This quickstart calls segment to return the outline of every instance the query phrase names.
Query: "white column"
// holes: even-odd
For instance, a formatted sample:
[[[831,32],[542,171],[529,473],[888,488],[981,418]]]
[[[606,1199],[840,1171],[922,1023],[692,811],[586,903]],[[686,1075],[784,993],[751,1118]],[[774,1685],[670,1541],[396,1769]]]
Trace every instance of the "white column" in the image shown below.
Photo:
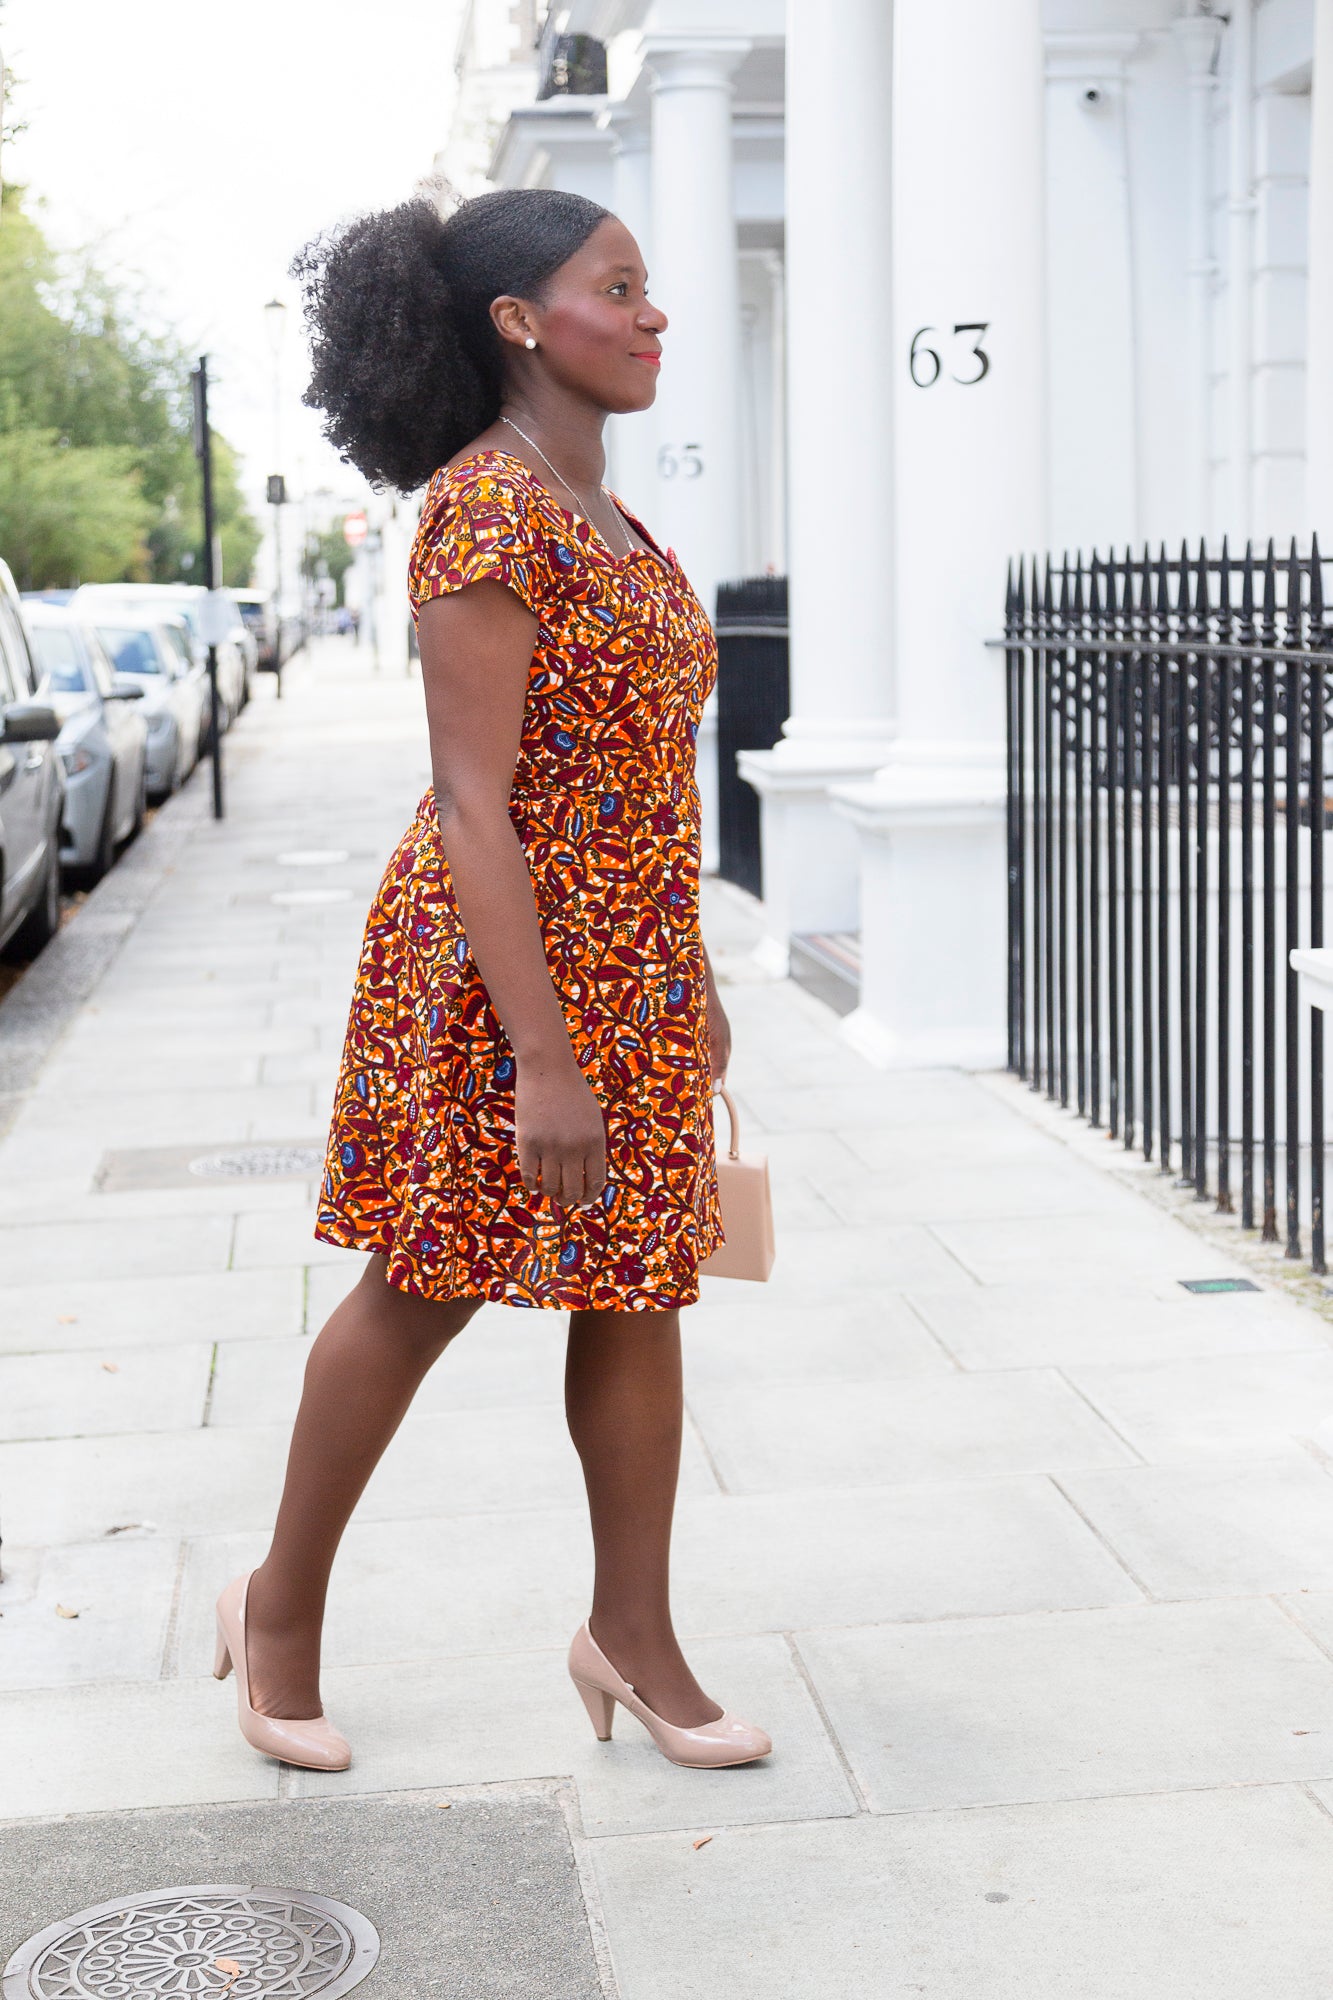
[[[732,164],[732,75],[749,44],[733,38],[648,36],[643,55],[652,72],[652,293],[669,318],[656,406],[658,477],[652,524],[671,543],[711,617],[718,580],[735,575],[739,557],[739,286]]]
[[[1319,535],[1323,552],[1333,552],[1333,371],[1328,362],[1329,332],[1333,324],[1333,0],[1315,0],[1315,13],[1309,186],[1306,369],[1307,422],[1306,527]]]
[[[1215,64],[1221,27],[1215,17],[1197,14],[1180,18],[1171,30],[1182,50],[1188,86],[1187,131],[1188,168],[1186,273],[1188,285],[1188,318],[1186,330],[1186,467],[1180,495],[1183,517],[1193,535],[1205,533],[1211,514],[1212,464],[1211,427],[1212,367],[1211,320],[1213,291],[1217,273],[1211,246],[1213,107],[1216,85]]]
[[[1234,545],[1243,544],[1252,532],[1253,382],[1253,247],[1254,225],[1253,151],[1254,32],[1252,0],[1231,0],[1227,38],[1230,64],[1227,311],[1228,405],[1228,501],[1224,526]]]
[[[710,618],[715,616],[717,583],[737,575],[740,564],[741,475],[738,406],[740,371],[740,303],[732,153],[732,76],[750,44],[740,39],[703,35],[648,35],[643,58],[652,73],[652,292],[669,319],[655,411],[657,481],[649,525],[674,550]],[[697,740],[697,767],[702,806],[702,862],[707,870],[718,864],[716,734],[716,698],[706,708]]]
[[[873,783],[841,787],[837,795],[862,840],[862,995],[845,1031],[874,1060],[903,1064],[1003,1062],[1005,1023],[1004,677],[1002,656],[983,644],[1001,629],[1007,558],[1043,545],[1046,534],[1046,408],[1044,283],[1043,56],[1039,0],[896,0],[893,92],[895,337],[887,352],[900,381],[895,420],[897,741]]]
[[[1080,32],[1047,35],[1046,132],[1049,150],[1046,178],[1047,290],[1050,373],[1051,527],[1056,546],[1084,548],[1137,541],[1140,533],[1132,257],[1126,110],[1127,66],[1140,40],[1134,33]]]
[[[790,602],[791,714],[773,751],[742,753],[739,768],[761,796],[767,961],[784,968],[789,938],[803,932],[857,928],[856,841],[829,801],[831,784],[873,772],[886,753],[892,734],[893,513],[891,484],[894,347],[891,317],[891,121],[887,113],[893,66],[893,9],[888,0],[788,0],[786,55],[786,227],[787,525]]]
[[[597,123],[613,135],[612,164],[613,175],[612,208],[636,239],[649,274],[649,297],[655,299],[658,287],[653,254],[652,207],[652,134],[649,119],[621,102],[599,115]],[[608,483],[657,534],[658,494],[656,484],[656,417],[652,410],[612,418],[607,428]]]

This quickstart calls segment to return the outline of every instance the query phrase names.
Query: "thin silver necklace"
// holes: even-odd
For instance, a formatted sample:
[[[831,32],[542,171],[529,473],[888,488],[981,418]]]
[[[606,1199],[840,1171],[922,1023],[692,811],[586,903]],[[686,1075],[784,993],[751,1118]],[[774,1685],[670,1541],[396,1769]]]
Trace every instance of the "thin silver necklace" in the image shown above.
[[[502,414],[500,420],[508,425],[541,457],[558,481],[579,501],[590,526],[597,532],[587,501],[558,470],[539,445],[510,418]],[[626,544],[626,553],[633,553],[635,546],[619,510],[612,502],[617,522]],[[599,492],[609,499],[605,485],[599,487]]]

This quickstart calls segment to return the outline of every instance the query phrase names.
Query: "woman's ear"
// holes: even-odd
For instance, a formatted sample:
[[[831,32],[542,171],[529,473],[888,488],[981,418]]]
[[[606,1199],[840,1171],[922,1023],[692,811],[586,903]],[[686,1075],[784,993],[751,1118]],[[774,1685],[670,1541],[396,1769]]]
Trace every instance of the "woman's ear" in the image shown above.
[[[490,313],[494,324],[503,340],[522,347],[534,331],[527,318],[527,308],[522,300],[510,295],[502,295],[491,302]]]

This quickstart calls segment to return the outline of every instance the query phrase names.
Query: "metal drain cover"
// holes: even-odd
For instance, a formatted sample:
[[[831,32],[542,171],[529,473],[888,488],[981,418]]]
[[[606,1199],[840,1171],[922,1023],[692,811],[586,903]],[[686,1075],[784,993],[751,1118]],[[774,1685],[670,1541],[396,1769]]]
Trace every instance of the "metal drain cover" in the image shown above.
[[[4,2000],[147,2000],[150,1995],[187,2000],[335,2000],[361,1983],[379,1958],[380,1942],[372,1923],[349,1906],[317,1894],[278,1888],[207,1885],[155,1890],[110,1901],[58,1921],[19,1947],[6,1965],[0,1986]]]
[[[211,1153],[191,1160],[188,1164],[190,1173],[202,1177],[243,1178],[317,1173],[324,1164],[324,1147],[304,1146],[257,1145]]]

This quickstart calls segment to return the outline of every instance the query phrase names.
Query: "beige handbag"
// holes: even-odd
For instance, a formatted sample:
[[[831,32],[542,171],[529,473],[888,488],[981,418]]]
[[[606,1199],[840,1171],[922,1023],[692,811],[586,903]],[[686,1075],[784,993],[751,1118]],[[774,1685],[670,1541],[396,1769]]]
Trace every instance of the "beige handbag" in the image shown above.
[[[740,1155],[736,1105],[724,1086],[717,1090],[725,1105],[729,1122],[729,1145],[727,1155],[718,1154],[716,1167],[725,1242],[698,1267],[706,1275],[756,1281],[767,1281],[776,1255],[767,1157],[744,1158]]]

